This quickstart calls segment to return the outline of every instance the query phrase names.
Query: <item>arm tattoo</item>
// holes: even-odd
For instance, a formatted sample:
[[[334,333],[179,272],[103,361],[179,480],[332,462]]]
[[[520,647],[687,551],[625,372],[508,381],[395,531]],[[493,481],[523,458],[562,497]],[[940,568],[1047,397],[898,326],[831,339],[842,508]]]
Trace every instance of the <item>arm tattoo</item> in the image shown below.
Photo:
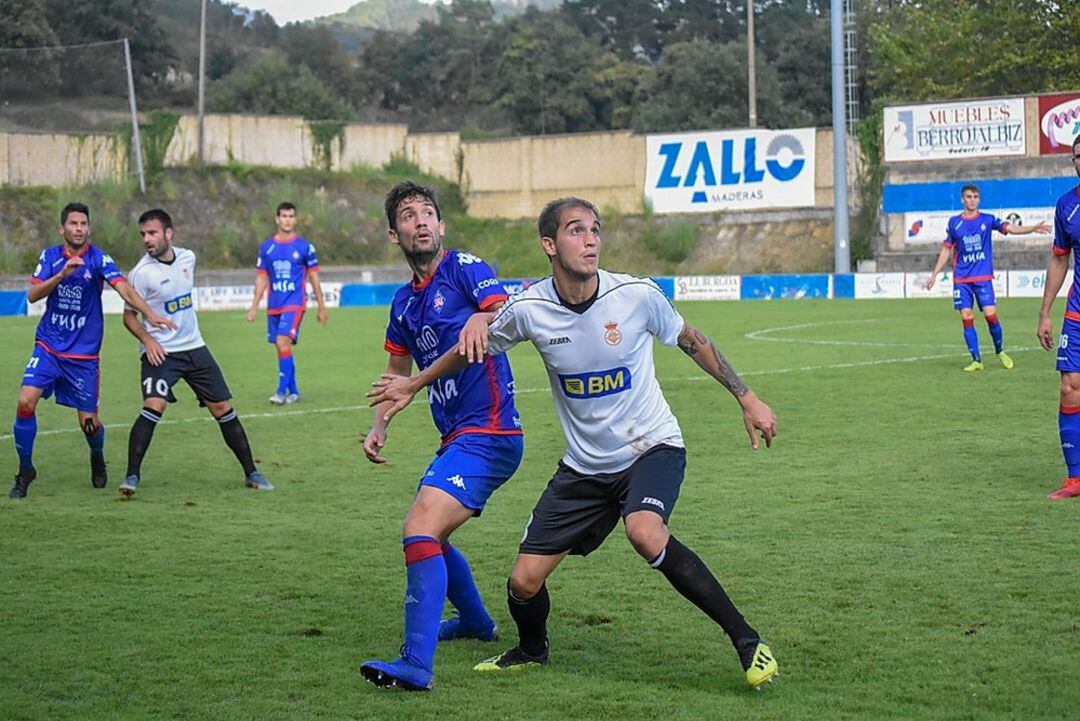
[[[687,324],[678,339],[678,345],[685,353],[693,358],[735,396],[740,397],[746,394],[750,389],[735,371],[729,362],[718,349],[713,342],[698,330]],[[708,368],[715,363],[715,371]],[[705,353],[699,356],[704,349]]]

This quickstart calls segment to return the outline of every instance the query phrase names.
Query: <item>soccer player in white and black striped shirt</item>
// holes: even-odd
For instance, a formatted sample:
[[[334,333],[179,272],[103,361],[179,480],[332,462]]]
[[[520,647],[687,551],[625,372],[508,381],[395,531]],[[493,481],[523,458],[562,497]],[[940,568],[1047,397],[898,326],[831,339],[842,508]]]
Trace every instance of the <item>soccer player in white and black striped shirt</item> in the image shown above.
[[[598,547],[622,518],[630,544],[680,592],[723,628],[737,651],[750,686],[759,687],[776,673],[777,665],[768,646],[744,618],[705,564],[668,531],[667,521],[678,496],[686,461],[681,431],[656,381],[653,363],[653,339],[679,347],[738,400],[753,449],[759,448],[759,433],[769,447],[777,431],[775,414],[747,386],[709,338],[685,322],[652,280],[603,271],[598,265],[601,243],[599,213],[593,204],[574,197],[549,202],[538,219],[542,247],[552,261],[553,275],[513,297],[495,314],[475,314],[463,331],[460,347],[411,378],[384,376],[370,395],[376,403],[390,401],[389,416],[403,408],[420,388],[486,354],[503,353],[519,342],[530,340],[543,358],[569,448],[531,514],[508,585],[508,604],[519,631],[519,644],[501,655],[478,664],[476,670],[495,671],[548,663],[546,624],[550,603],[545,581],[567,554],[585,555]]]

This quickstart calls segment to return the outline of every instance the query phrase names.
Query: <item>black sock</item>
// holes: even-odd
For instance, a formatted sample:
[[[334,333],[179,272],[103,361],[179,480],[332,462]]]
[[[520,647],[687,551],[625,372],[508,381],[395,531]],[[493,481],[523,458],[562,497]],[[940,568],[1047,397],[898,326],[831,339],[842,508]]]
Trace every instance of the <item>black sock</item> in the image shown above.
[[[244,429],[234,409],[230,410],[217,419],[224,440],[242,466],[245,474],[250,475],[256,471],[256,467],[253,461],[251,449]]]
[[[715,577],[695,553],[681,544],[674,536],[670,536],[668,544],[662,552],[650,562],[651,566],[662,572],[674,588],[721,626],[737,649],[741,640],[759,638],[758,633],[748,624]]]
[[[139,476],[141,471],[141,464],[151,442],[156,426],[160,420],[162,414],[148,407],[144,407],[131,429],[129,439],[127,476]]]
[[[529,599],[521,599],[515,595],[508,580],[507,586],[508,602],[509,611],[517,626],[519,635],[519,648],[530,656],[541,656],[547,647],[546,621],[550,611],[550,601],[546,585],[542,585],[537,593]]]

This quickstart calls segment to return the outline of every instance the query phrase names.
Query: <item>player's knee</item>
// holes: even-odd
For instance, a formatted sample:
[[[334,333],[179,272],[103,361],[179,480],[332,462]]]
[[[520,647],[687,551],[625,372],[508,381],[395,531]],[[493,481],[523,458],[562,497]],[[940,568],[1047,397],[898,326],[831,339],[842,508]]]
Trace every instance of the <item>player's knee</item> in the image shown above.
[[[537,594],[547,578],[528,573],[525,569],[515,567],[510,576],[509,581],[509,587],[511,592],[519,599],[525,600],[531,598]]]
[[[100,424],[95,416],[89,416],[81,419],[80,426],[85,435],[89,437],[95,435],[100,428]]]
[[[1060,400],[1063,405],[1072,406],[1080,406],[1080,373],[1064,373],[1061,378],[1060,393]]]
[[[150,397],[144,399],[144,407],[152,410],[159,415],[163,414],[167,406],[167,402],[164,398]]]
[[[278,335],[275,340],[275,344],[280,354],[281,353],[291,352],[292,344],[291,339],[286,336]]]
[[[962,320],[967,321],[974,320],[974,313],[972,309],[968,308],[960,309],[960,313]]]
[[[669,537],[669,532],[661,517],[651,512],[646,511],[630,514],[625,520],[625,528],[627,537],[631,544],[640,555],[647,559],[653,559],[666,547]]]
[[[209,402],[205,404],[208,410],[214,418],[219,419],[233,411],[230,403],[226,401],[221,402]]]
[[[27,418],[33,415],[36,412],[37,398],[25,398],[20,396],[17,402],[17,417]]]

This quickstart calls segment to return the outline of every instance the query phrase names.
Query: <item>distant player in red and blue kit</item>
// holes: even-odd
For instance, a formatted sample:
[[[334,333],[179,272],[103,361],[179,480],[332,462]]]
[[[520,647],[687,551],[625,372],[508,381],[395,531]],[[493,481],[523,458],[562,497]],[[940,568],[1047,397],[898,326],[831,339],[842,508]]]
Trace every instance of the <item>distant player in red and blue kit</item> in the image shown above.
[[[963,370],[969,373],[983,370],[977,334],[974,328],[973,306],[976,302],[985,316],[998,358],[1004,368],[1012,369],[1015,363],[1004,350],[1002,327],[997,317],[993,282],[994,276],[992,246],[992,230],[1005,234],[1022,235],[1036,232],[1048,233],[1051,227],[1044,223],[1033,226],[1023,226],[1006,223],[992,215],[978,211],[980,195],[977,185],[970,184],[962,186],[961,195],[964,212],[949,219],[946,238],[933,271],[925,286],[929,291],[951,255],[955,254],[953,279],[954,308],[961,313],[964,339],[973,360]]]
[[[405,600],[405,639],[400,658],[390,662],[367,661],[360,668],[365,678],[378,686],[396,685],[411,690],[427,690],[434,685],[433,662],[437,641],[459,638],[497,639],[497,629],[480,596],[465,556],[448,542],[450,534],[470,518],[481,513],[490,495],[516,472],[522,456],[522,430],[513,399],[513,379],[506,355],[496,355],[433,384],[427,389],[433,418],[443,441],[422,479],[404,523],[403,542],[407,576]],[[389,190],[385,205],[391,241],[399,246],[414,273],[413,281],[398,290],[392,302],[385,343],[389,355],[386,376],[410,376],[414,360],[421,370],[457,345],[466,322],[476,311],[498,309],[508,296],[486,262],[465,252],[445,250],[441,244],[445,228],[433,189],[405,180]],[[387,438],[386,403],[376,409],[373,425],[364,442],[365,455],[373,463],[385,463],[381,453]],[[446,598],[457,608],[457,616],[440,622]]]
[[[254,322],[263,293],[269,288],[267,308],[268,342],[275,345],[278,353],[279,382],[276,392],[268,399],[275,405],[297,402],[300,398],[296,378],[296,370],[292,347],[298,342],[300,327],[307,304],[306,284],[310,283],[318,305],[317,321],[325,327],[328,317],[319,279],[319,264],[314,245],[295,233],[296,209],[292,203],[284,202],[277,207],[275,219],[278,229],[274,236],[266,239],[261,246],[256,265],[257,272],[254,299],[247,315],[248,322]]]
[[[1062,487],[1048,496],[1054,500],[1080,496],[1080,289],[1074,281],[1069,293],[1057,354],[1057,370],[1061,373],[1059,416],[1059,436],[1069,476],[1062,481]],[[1057,202],[1055,214],[1055,235],[1052,255],[1047,269],[1043,300],[1039,316],[1037,336],[1041,345],[1048,350],[1054,349],[1053,331],[1049,315],[1054,301],[1067,275],[1070,252],[1074,257],[1074,277],[1080,277],[1080,254],[1075,253],[1080,241],[1080,186],[1062,195]],[[1075,170],[1080,177],[1080,134],[1072,143],[1072,161]]]
[[[23,374],[13,432],[20,467],[8,497],[24,498],[37,474],[31,457],[37,432],[36,409],[39,400],[55,394],[57,403],[74,408],[90,449],[91,481],[94,488],[104,488],[108,480],[103,448],[105,432],[98,415],[100,377],[99,356],[104,330],[101,297],[105,282],[109,283],[128,304],[136,308],[156,327],[175,329],[175,325],[152,311],[137,292],[127,283],[111,257],[90,243],[91,226],[89,209],[82,203],[69,203],[60,213],[61,244],[43,250],[31,279],[27,299],[32,303],[47,297],[45,312],[37,327],[34,350]]]

